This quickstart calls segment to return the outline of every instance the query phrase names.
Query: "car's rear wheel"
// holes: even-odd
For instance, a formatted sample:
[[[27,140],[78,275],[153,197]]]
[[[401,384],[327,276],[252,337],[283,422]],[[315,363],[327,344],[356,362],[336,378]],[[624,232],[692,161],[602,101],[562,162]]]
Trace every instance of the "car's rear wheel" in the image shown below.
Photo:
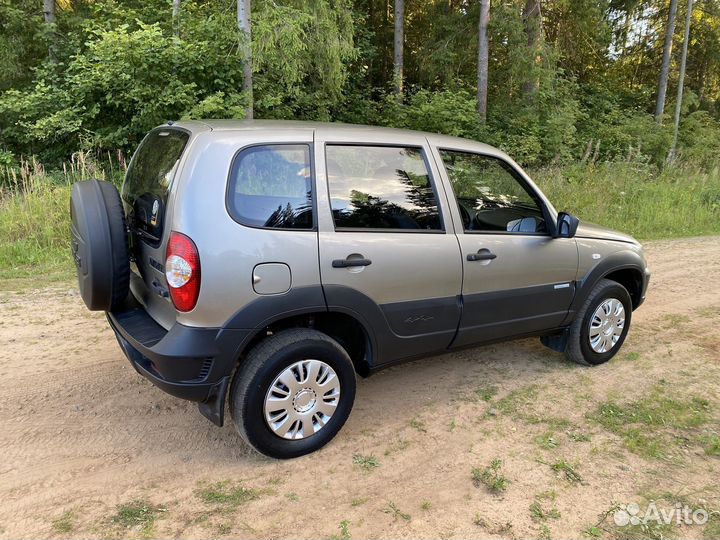
[[[630,326],[632,311],[632,302],[628,291],[619,283],[602,278],[593,289],[581,308],[569,330],[566,352],[567,357],[573,361],[583,365],[593,366],[602,364],[608,361],[618,352],[626,337]]]
[[[230,396],[230,412],[237,429],[243,439],[260,453],[277,458],[293,458],[312,452],[322,447],[336,435],[349,416],[355,397],[355,374],[352,362],[347,353],[335,340],[313,329],[298,328],[281,331],[267,338],[254,348],[238,369],[233,380]]]

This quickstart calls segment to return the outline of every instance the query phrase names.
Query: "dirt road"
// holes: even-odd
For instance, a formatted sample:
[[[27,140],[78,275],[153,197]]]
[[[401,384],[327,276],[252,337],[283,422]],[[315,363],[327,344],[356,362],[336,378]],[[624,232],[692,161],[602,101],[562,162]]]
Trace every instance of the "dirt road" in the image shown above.
[[[653,277],[647,303],[635,313],[631,332],[621,353],[608,365],[590,369],[574,366],[533,339],[484,347],[405,364],[360,381],[354,413],[335,441],[317,454],[281,463],[252,454],[230,425],[217,429],[197,413],[196,406],[167,396],[137,375],[123,357],[102,315],[87,312],[70,283],[63,288],[0,292],[0,537],[174,537],[419,538],[620,536],[629,533],[613,523],[614,504],[658,502],[668,508],[680,503],[714,512],[720,502],[720,237],[648,243],[647,249]],[[720,536],[720,514],[712,514],[707,525],[658,525],[658,530],[686,537]]]

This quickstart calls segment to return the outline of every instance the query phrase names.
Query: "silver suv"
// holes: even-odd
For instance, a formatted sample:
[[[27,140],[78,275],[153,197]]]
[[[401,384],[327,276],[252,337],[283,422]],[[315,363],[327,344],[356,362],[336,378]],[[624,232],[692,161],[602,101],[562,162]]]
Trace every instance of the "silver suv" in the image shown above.
[[[402,361],[510,338],[539,336],[545,345],[584,365],[599,365],[614,357],[628,333],[632,312],[644,301],[649,275],[641,244],[626,235],[585,223],[558,211],[514,161],[496,148],[468,140],[419,132],[351,125],[274,121],[186,121],[159,126],[145,137],[129,165],[121,196],[111,184],[95,180],[76,184],[71,198],[72,246],[82,297],[90,309],[105,311],[122,349],[137,371],[168,394],[198,402],[201,414],[222,427],[226,402],[239,434],[260,453],[285,459],[315,451],[333,438],[349,416],[355,394],[355,378]]]

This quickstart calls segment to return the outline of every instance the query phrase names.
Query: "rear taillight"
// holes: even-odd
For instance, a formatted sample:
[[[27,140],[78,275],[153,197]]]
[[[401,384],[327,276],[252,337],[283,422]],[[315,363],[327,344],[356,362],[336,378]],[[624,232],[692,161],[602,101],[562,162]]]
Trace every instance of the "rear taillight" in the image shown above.
[[[199,293],[201,281],[201,273],[199,253],[193,241],[187,236],[177,232],[171,232],[166,253],[165,272],[171,298],[176,309],[184,312],[191,311],[196,305]]]

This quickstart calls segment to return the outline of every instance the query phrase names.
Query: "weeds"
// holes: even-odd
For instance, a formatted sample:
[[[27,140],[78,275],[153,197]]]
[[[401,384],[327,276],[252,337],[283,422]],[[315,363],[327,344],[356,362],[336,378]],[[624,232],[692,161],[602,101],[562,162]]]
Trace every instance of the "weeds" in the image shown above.
[[[408,514],[403,512],[396,506],[394,502],[390,501],[387,508],[382,511],[389,514],[396,520],[400,518],[406,521],[410,521],[412,517]]]
[[[111,518],[111,522],[124,529],[138,529],[143,537],[153,537],[155,521],[159,518],[162,513],[166,512],[166,508],[154,505],[142,499],[138,499],[122,505],[118,505],[116,514]]]
[[[353,454],[353,463],[358,466],[365,471],[369,471],[379,466],[381,464],[374,455],[370,455],[366,456],[359,454]]]
[[[339,524],[339,534],[331,535],[330,538],[332,540],[350,540],[351,536],[349,530],[350,521],[344,518]]]
[[[510,482],[501,472],[502,464],[502,460],[497,458],[492,460],[491,464],[483,469],[477,468],[472,468],[472,476],[473,482],[477,488],[482,484],[486,486],[488,490],[495,494],[500,493],[506,490]]]
[[[240,485],[232,485],[227,481],[218,482],[200,489],[195,493],[203,502],[209,504],[234,508],[250,501],[257,499],[261,495],[259,491],[251,488],[247,488]]]
[[[568,481],[573,484],[581,484],[583,480],[580,474],[576,470],[576,466],[571,465],[570,463],[563,459],[564,460],[559,460],[552,464],[551,468],[554,472],[559,473]]]
[[[75,527],[75,517],[74,512],[68,510],[63,513],[59,518],[53,520],[52,525],[54,531],[58,533],[64,534],[72,532]]]
[[[420,418],[414,417],[416,418],[411,419],[410,424],[411,427],[419,431],[419,432],[426,433],[427,431],[424,422],[419,419]]]
[[[558,447],[559,443],[553,432],[547,432],[535,438],[535,443],[542,448],[548,450],[554,449]]]

